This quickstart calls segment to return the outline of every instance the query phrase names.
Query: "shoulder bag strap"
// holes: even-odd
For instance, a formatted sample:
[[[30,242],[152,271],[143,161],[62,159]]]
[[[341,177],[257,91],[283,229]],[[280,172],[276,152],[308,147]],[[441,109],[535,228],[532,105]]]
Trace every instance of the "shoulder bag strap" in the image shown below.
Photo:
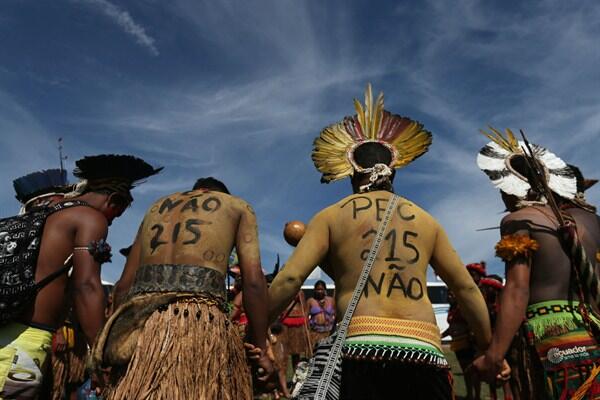
[[[36,282],[36,287],[38,291],[40,290],[52,281],[57,278],[64,273],[68,272],[72,265],[72,260],[73,254],[70,254],[64,262],[63,267],[56,271],[50,274],[37,283]]]
[[[361,296],[380,248],[387,226],[393,217],[393,213],[396,208],[399,197],[393,193],[389,200],[388,205],[373,242],[368,256],[366,260],[351,299],[347,307],[343,318],[338,326],[336,338],[331,350],[322,375],[315,393],[315,399],[324,399],[329,385],[335,369],[341,357],[341,351],[346,338],[348,327]]]

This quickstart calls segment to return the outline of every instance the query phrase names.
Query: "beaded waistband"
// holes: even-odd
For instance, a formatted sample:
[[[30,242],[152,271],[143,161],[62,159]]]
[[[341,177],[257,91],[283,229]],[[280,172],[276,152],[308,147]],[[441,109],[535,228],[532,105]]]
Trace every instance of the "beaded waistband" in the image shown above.
[[[409,339],[414,339],[429,344],[439,351],[441,351],[441,344],[440,331],[437,325],[421,321],[389,318],[368,316],[356,316],[352,318],[348,331],[347,338],[350,339],[355,336],[370,335],[397,337]]]
[[[350,342],[346,342],[343,348],[343,354],[345,359],[364,361],[394,361],[410,363],[430,365],[439,368],[448,368],[448,363],[443,353],[424,343],[409,343],[401,341],[397,343],[383,342],[378,342],[375,337],[369,337],[360,342],[356,341]]]
[[[137,272],[134,283],[129,293],[129,296],[147,293],[155,293],[174,292],[200,294],[208,294],[211,296],[225,299],[225,278],[223,274],[216,270],[200,266],[190,265],[181,265],[160,264],[156,265],[145,265],[140,267]]]
[[[528,305],[526,313],[527,320],[539,317],[549,316],[553,314],[560,314],[565,313],[572,314],[577,312],[579,305],[579,301],[555,300],[550,300],[536,303]]]

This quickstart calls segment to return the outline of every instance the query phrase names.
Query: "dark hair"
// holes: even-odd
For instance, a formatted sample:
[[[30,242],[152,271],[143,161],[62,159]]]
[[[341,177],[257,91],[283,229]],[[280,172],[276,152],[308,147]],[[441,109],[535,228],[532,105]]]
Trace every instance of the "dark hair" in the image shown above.
[[[111,199],[112,203],[118,206],[123,206],[121,207],[128,208],[134,200],[127,198],[121,194],[119,193],[113,192]]]
[[[533,185],[535,178],[534,173],[530,167],[524,155],[515,155],[509,159],[509,164],[512,169],[525,178],[530,185],[529,198],[532,198],[538,200],[542,194],[538,192],[537,188]],[[544,178],[547,179],[547,177]]]
[[[389,166],[392,160],[392,155],[389,149],[381,143],[373,142],[369,142],[362,144],[355,149],[353,155],[355,162],[360,166],[364,168],[369,168],[379,163],[382,163]]]
[[[283,332],[283,324],[282,324],[279,322],[274,322],[270,327],[270,329],[272,334],[277,335]]]
[[[105,188],[96,190],[93,189],[84,193],[95,193],[110,196],[110,202],[118,206],[122,206],[124,208],[128,208],[133,202],[133,198],[130,193],[128,197],[123,193],[108,189]]]
[[[224,183],[212,177],[206,177],[204,178],[199,178],[193,186],[193,190],[202,189],[200,188],[207,189],[223,192],[223,193],[230,194],[230,193]]]
[[[381,143],[373,142],[368,142],[363,144],[362,144],[355,149],[353,155],[355,163],[363,168],[370,168],[377,164],[384,164],[389,166],[392,161],[392,155],[389,149]],[[375,182],[371,183],[370,189],[367,191],[382,190],[393,192],[393,188],[392,184],[395,174],[395,170],[393,169],[390,177],[382,177]],[[354,175],[352,177],[352,184],[355,191],[358,191],[360,183],[369,175],[355,171]]]
[[[531,170],[527,162],[527,161],[523,155],[515,155],[509,159],[509,163],[512,168],[518,173],[524,177],[528,182],[532,182],[533,175]]]
[[[585,179],[580,169],[574,165],[568,164],[567,165],[571,170],[575,176],[576,180],[577,192],[582,193],[586,191]]]
[[[314,289],[318,288],[316,287],[320,285],[322,286],[326,289],[327,289],[326,284],[323,280],[319,280],[317,281],[316,281],[314,285]]]

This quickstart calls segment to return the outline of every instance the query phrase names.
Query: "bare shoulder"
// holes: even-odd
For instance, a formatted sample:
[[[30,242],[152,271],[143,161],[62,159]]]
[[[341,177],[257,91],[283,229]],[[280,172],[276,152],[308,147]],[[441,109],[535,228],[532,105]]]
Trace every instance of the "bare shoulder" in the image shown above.
[[[245,213],[249,213],[255,215],[254,208],[245,200],[240,197],[235,196],[231,195],[223,194],[224,200],[230,203],[232,207],[240,212],[240,214]]]
[[[502,218],[502,223],[507,223],[515,221],[534,221],[553,218],[553,214],[551,210],[544,207],[543,209],[534,207],[525,207],[518,210],[511,212]]]
[[[339,211],[339,202],[325,208],[318,212],[312,217],[311,222],[315,221],[322,222],[328,222],[331,218],[335,218],[335,217]]]
[[[106,217],[99,211],[92,207],[86,206],[75,207],[64,209],[53,214],[47,219],[47,227],[53,236],[57,232],[71,232],[77,235],[84,234],[88,234],[100,237],[105,237],[108,231],[108,223]]]
[[[505,226],[515,222],[518,221],[523,221],[530,218],[531,217],[530,212],[524,209],[522,209],[512,212],[511,212],[504,216],[501,221],[501,226]]]
[[[439,223],[437,221],[430,213],[413,201],[403,196],[398,196],[400,197],[398,205],[399,214],[405,218],[410,218],[411,214],[416,218],[420,218],[424,222],[431,225],[439,226]]]
[[[77,225],[107,225],[107,221],[105,216],[98,210],[92,207],[88,206],[78,206],[62,210],[54,214],[55,219],[64,219],[72,222]]]
[[[80,207],[81,214],[77,215],[77,225],[82,228],[93,229],[94,231],[105,232],[108,230],[108,222],[105,216],[99,211],[94,208],[90,207]],[[74,208],[73,211],[77,211]]]
[[[551,221],[549,217],[541,218],[545,216],[540,211],[530,207],[526,207],[508,214],[502,218],[500,228],[503,235],[507,234],[526,233],[530,231],[534,225],[538,227],[549,226]]]

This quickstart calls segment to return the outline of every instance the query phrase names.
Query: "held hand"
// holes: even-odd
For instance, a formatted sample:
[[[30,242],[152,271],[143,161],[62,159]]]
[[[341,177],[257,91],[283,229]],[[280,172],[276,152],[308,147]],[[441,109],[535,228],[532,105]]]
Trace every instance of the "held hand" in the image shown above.
[[[255,378],[258,384],[263,387],[265,391],[273,391],[276,387],[276,371],[273,365],[272,356],[269,356],[267,352],[263,352],[261,348],[249,343],[244,343],[246,354],[251,364],[252,368],[255,372]]]
[[[267,355],[263,355],[256,363],[257,367],[255,376],[258,384],[264,387],[264,390],[269,392],[277,389],[277,374],[274,366],[272,361]]]
[[[510,380],[512,370],[505,358],[502,363],[502,369],[497,377],[497,379],[504,382]]]
[[[491,359],[487,354],[483,354],[475,359],[472,364],[467,368],[474,368],[479,377],[483,380],[488,383],[495,383],[496,379],[501,376],[503,380],[506,373],[508,376],[510,376],[510,368],[507,363],[505,367],[506,360],[496,361]]]
[[[262,354],[262,349],[259,347],[254,346],[253,344],[247,342],[243,344],[246,351],[246,354],[248,358],[251,362],[257,362],[260,358]]]

